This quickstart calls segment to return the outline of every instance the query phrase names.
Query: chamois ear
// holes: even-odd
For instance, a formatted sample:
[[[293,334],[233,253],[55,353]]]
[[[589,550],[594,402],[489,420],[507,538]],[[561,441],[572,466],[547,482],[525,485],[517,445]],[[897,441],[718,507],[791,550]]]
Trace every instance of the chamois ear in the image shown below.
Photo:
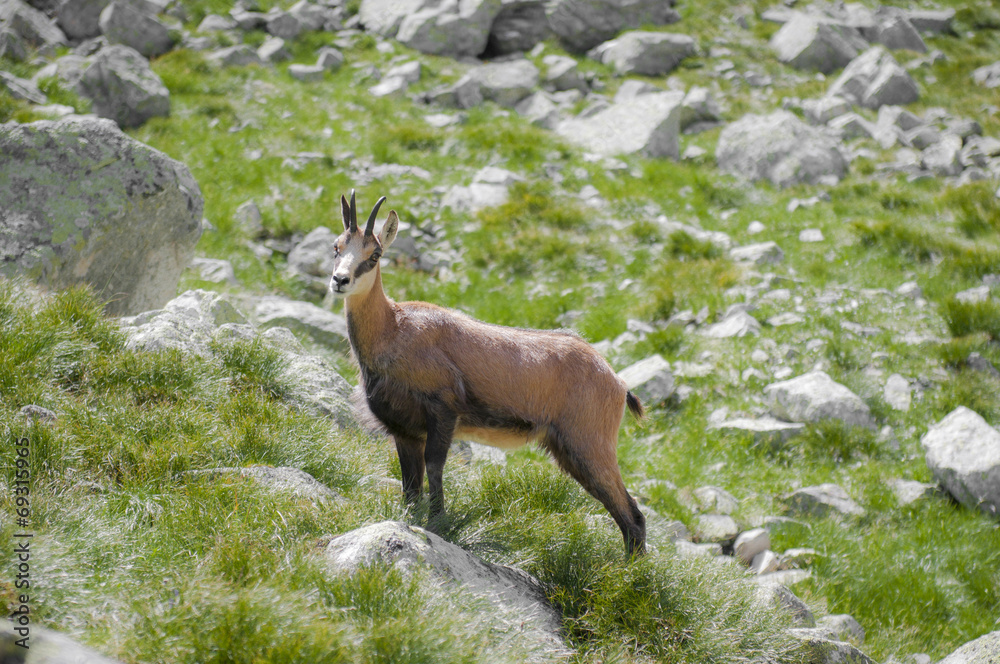
[[[343,222],[346,230],[350,231],[350,209],[349,204],[345,196],[342,195],[341,199],[342,205]]]
[[[388,248],[396,238],[398,227],[398,217],[395,211],[391,210],[379,234],[379,240],[383,249]]]

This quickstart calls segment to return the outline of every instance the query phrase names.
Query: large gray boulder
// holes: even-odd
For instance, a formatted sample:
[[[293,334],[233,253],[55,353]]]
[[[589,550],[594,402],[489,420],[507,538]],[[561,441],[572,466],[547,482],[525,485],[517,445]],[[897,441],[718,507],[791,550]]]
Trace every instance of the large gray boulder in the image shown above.
[[[874,46],[851,61],[827,91],[827,96],[840,96],[866,107],[876,109],[884,105],[903,105],[917,101],[920,95],[915,81],[907,72],[883,46]]]
[[[963,645],[938,662],[938,664],[996,664],[1000,659],[1000,631],[994,631],[967,643]]]
[[[846,66],[859,52],[853,40],[846,37],[838,26],[831,25],[815,16],[804,14],[797,14],[771,37],[770,45],[776,52],[780,61],[798,69],[812,70],[828,73]]]
[[[111,314],[122,315],[162,307],[175,293],[180,274],[190,262],[201,231],[203,200],[199,187],[186,166],[125,135],[112,121],[88,118],[69,118],[56,121],[0,125],[0,215],[0,271],[7,276],[23,274],[54,290],[82,283],[92,286]]]
[[[836,141],[819,130],[804,123],[789,111],[780,110],[765,116],[749,114],[725,127],[720,135],[716,151],[718,167],[725,172],[755,180],[768,180],[780,187],[803,183],[813,184],[840,180],[846,172],[848,163],[842,154]]]
[[[846,424],[874,429],[876,425],[868,407],[859,397],[842,384],[836,382],[823,371],[814,371],[789,380],[774,383],[765,387],[764,392],[769,401],[771,415],[784,420],[794,422],[817,422],[828,419],[840,420]]]
[[[99,24],[102,32],[109,42],[127,45],[147,57],[162,55],[172,48],[174,41],[167,26],[148,11],[145,5],[131,0],[114,0],[102,10],[99,19]]]
[[[486,53],[492,56],[528,51],[551,34],[542,0],[502,0],[501,8],[493,22],[489,34]]]
[[[140,126],[153,117],[165,117],[170,115],[170,103],[169,92],[160,78],[151,68],[148,61],[138,52],[126,45],[114,45],[102,49],[90,59],[75,87],[79,94],[91,100],[93,112],[101,117],[111,119],[125,129]]]
[[[367,31],[375,33],[385,37],[395,37],[400,25],[406,17],[435,4],[432,0],[362,0],[358,10],[358,18],[361,24]]]
[[[478,56],[486,50],[491,27],[501,8],[501,0],[446,0],[436,3],[427,2],[414,12],[403,17],[399,24],[395,36],[400,43],[424,53],[454,57]]]
[[[920,440],[925,451],[927,464],[936,480],[959,502],[972,509],[979,509],[988,514],[996,516],[1000,513],[1000,433],[975,412],[965,407],[959,407],[931,428]]]
[[[371,565],[390,565],[408,577],[418,573],[427,574],[433,582],[445,585],[479,600],[488,602],[492,609],[491,615],[506,629],[535,644],[533,649],[540,649],[550,654],[567,654],[567,649],[560,634],[562,616],[547,601],[543,587],[534,577],[519,569],[485,562],[464,550],[421,528],[398,522],[386,521],[364,527],[331,539],[323,555],[330,570],[338,574],[350,574]]]
[[[25,628],[17,624],[18,619],[0,620],[0,661],[13,664],[120,664],[119,660],[107,657],[64,634],[32,623]],[[23,649],[17,642],[25,637],[29,639],[23,643],[27,648]],[[26,633],[19,632],[18,629],[27,629]],[[17,610],[19,605],[14,604],[13,609]]]
[[[918,52],[926,52],[927,48],[925,43],[905,11],[894,7],[882,6],[877,9],[874,16],[876,25],[871,29],[865,31],[865,35],[870,41],[881,44],[892,50],[906,49]]]
[[[688,35],[658,32],[630,31],[593,49],[587,54],[594,59],[612,66],[619,74],[637,74],[651,76],[664,75],[675,69],[684,58],[694,55],[696,51],[696,41]]]
[[[345,352],[349,350],[349,344],[347,324],[343,315],[337,314],[310,303],[293,300],[279,296],[263,296],[256,299],[253,313],[257,323],[261,328],[284,327],[308,336],[318,343]]]
[[[50,49],[66,43],[66,36],[58,26],[42,12],[21,0],[0,0],[0,31],[9,33],[16,36],[23,44],[41,49]]]
[[[679,91],[646,94],[618,103],[587,117],[579,117],[563,120],[556,125],[555,131],[572,143],[598,155],[640,154],[649,157],[663,157],[677,159],[679,155],[680,122],[684,93]]]
[[[638,28],[646,24],[663,25],[677,22],[680,18],[677,12],[671,8],[671,2],[663,0],[552,0],[546,3],[546,12],[550,28],[571,51],[584,52],[612,38],[623,30]]]
[[[75,40],[83,40],[99,36],[101,32],[99,21],[102,12],[110,2],[110,0],[66,0],[59,5],[56,15],[56,22],[68,37]]]
[[[502,106],[512,107],[529,95],[538,85],[540,74],[537,68],[529,59],[518,59],[514,60],[484,64],[471,69],[463,79],[469,81],[478,86],[479,93],[483,99],[493,101]]]

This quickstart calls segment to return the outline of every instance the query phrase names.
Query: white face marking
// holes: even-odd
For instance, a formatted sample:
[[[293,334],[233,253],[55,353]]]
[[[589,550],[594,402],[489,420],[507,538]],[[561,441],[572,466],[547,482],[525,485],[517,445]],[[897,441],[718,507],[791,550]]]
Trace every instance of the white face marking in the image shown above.
[[[374,270],[365,270],[366,264],[372,253],[370,245],[368,249],[362,233],[349,234],[345,232],[337,240],[334,246],[340,249],[335,256],[333,269],[328,286],[330,292],[336,297],[344,297],[360,290],[366,290],[370,285],[373,278]],[[363,272],[362,276],[357,276],[359,270]]]

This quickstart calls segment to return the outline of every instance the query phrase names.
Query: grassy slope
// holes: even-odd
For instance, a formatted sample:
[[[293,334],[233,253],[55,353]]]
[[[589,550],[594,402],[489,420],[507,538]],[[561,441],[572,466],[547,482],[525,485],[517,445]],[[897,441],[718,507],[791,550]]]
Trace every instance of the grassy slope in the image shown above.
[[[725,289],[758,282],[710,249],[680,237],[662,237],[650,212],[729,233],[738,244],[775,239],[787,252],[775,284],[800,296],[804,325],[764,329],[761,337],[719,342],[661,332],[615,356],[618,367],[657,351],[673,361],[710,361],[713,374],[684,381],[697,391],[681,405],[656,411],[644,427],[626,423],[619,450],[628,482],[665,478],[680,486],[721,485],[741,498],[739,521],[781,512],[774,497],[801,485],[840,482],[869,512],[858,521],[812,520],[772,532],[775,550],[807,545],[821,551],[812,579],[795,590],[819,610],[852,613],[868,631],[867,651],[877,659],[920,651],[938,656],[995,627],[1000,607],[1000,535],[995,522],[938,498],[900,509],[884,483],[896,477],[930,480],[918,442],[926,427],[958,405],[973,407],[994,424],[1000,423],[996,380],[966,370],[962,361],[973,350],[999,363],[1000,318],[994,307],[965,308],[949,298],[1000,268],[997,205],[982,184],[949,191],[942,183],[873,178],[865,160],[817,206],[786,213],[787,202],[817,193],[811,188],[748,187],[718,174],[711,165],[628,159],[628,172],[606,172],[548,134],[494,108],[470,110],[463,125],[437,130],[421,120],[427,110],[406,100],[374,100],[359,61],[383,66],[406,49],[384,54],[365,36],[346,51],[348,66],[316,84],[291,81],[283,68],[213,71],[196,53],[174,52],[153,63],[172,93],[173,114],[132,134],[188,164],[203,187],[207,218],[217,227],[198,246],[202,254],[231,259],[246,290],[309,296],[282,275],[280,259],[263,264],[247,249],[232,216],[239,203],[254,198],[275,238],[338,222],[337,197],[352,186],[362,161],[420,165],[432,179],[390,178],[358,190],[363,202],[385,193],[405,220],[434,225],[464,254],[452,277],[442,280],[397,264],[385,272],[386,287],[395,299],[429,299],[504,324],[552,328],[566,312],[582,312],[574,326],[592,342],[619,335],[630,317],[653,321],[683,309],[720,311],[743,297]],[[313,651],[331,660],[470,659],[481,646],[498,659],[509,645],[459,610],[428,626],[414,607],[454,601],[390,576],[330,581],[308,555],[318,539],[377,519],[407,518],[396,495],[357,485],[364,474],[398,473],[389,448],[299,417],[267,394],[261,372],[129,352],[84,296],[73,292],[48,303],[33,321],[6,285],[2,309],[4,425],[37,441],[35,506],[42,536],[38,618],[69,629],[129,661],[201,661],[207,648],[218,661],[316,661]],[[614,531],[583,518],[597,506],[531,449],[514,455],[507,471],[449,468],[450,538],[493,560],[521,563],[544,580],[569,615],[568,628],[585,659],[624,657],[705,660],[746,650],[746,638],[780,651],[767,617],[740,614],[741,598],[726,603],[716,589],[721,571],[658,558],[622,571]],[[818,364],[864,397],[895,436],[888,442],[863,432],[817,426],[784,450],[760,450],[747,440],[705,430],[710,412],[758,412],[763,381],[738,382],[745,368],[808,370]],[[826,85],[779,66],[765,45],[771,25],[741,33],[718,20],[728,3],[698,3],[675,29],[697,35],[704,51],[726,39],[735,64],[775,76],[775,89],[760,95],[710,74],[716,60],[699,57],[675,75],[687,85],[719,83],[729,119],[774,108],[783,96],[817,95]],[[1000,118],[982,110],[992,97],[968,83],[970,70],[995,59],[1000,40],[988,7],[961,11],[960,36],[931,39],[950,59],[915,73],[925,96],[912,110],[938,106],[979,121],[987,135],[1000,136]],[[327,510],[262,496],[250,485],[203,487],[175,479],[178,470],[255,462],[300,466],[348,496],[350,508]],[[472,171],[490,162],[528,176],[507,205],[470,218],[437,208],[430,187],[468,183]],[[925,379],[926,387],[907,414],[891,410],[881,399],[881,382],[892,372]],[[25,403],[43,404],[63,414],[56,426],[25,430],[12,414]],[[892,288],[915,279],[933,304],[923,310],[897,296],[861,294],[861,288]],[[418,90],[457,78],[460,68],[446,60],[419,56],[426,68]],[[612,203],[610,213],[585,209],[568,195],[589,181]],[[649,503],[665,515],[689,520],[691,513],[672,492],[660,492]],[[307,62],[329,35],[308,35],[296,43],[296,61]],[[944,344],[906,345],[898,337],[909,330],[956,339]],[[321,151],[328,157],[296,170],[282,163],[299,151]],[[844,320],[882,327],[880,335],[858,339],[840,328]],[[827,241],[809,246],[796,240],[801,228],[821,228]],[[3,97],[5,114],[30,120],[26,107]],[[713,150],[718,131],[683,139]],[[794,308],[781,302],[761,306],[758,319]],[[728,624],[737,638],[709,638],[714,623]],[[749,358],[760,347],[772,358],[761,366]],[[744,229],[754,219],[768,228],[752,237]],[[842,286],[833,304],[813,300]],[[619,82],[590,63],[612,90]],[[559,188],[549,184],[553,169],[564,177]],[[814,351],[804,349],[810,338],[827,342]],[[81,479],[104,487],[94,495]]]

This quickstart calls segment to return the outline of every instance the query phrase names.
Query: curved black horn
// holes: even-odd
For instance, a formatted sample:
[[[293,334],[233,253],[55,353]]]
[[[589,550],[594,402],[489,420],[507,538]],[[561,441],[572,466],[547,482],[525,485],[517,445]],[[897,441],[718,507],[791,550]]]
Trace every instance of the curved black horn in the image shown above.
[[[350,205],[350,217],[351,215],[350,224],[350,232],[357,232],[358,229],[357,224],[357,212],[355,191],[353,188],[351,192]]]
[[[365,232],[365,236],[373,236],[374,225],[379,208],[386,199],[383,195],[377,202],[372,210],[367,222]]]

